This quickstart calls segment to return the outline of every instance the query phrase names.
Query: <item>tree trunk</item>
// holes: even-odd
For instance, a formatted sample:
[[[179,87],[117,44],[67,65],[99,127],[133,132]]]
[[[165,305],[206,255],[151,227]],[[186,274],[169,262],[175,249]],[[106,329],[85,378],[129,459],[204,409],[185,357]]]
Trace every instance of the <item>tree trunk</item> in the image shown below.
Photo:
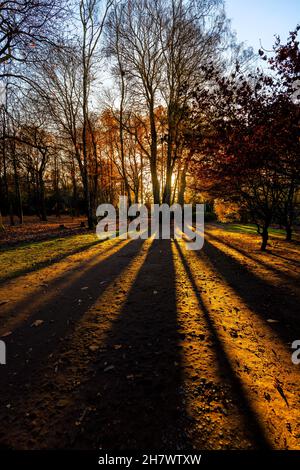
[[[166,180],[163,195],[163,202],[169,205],[170,207],[171,201],[172,179],[173,167],[172,162],[173,140],[173,115],[174,114],[169,111],[168,126],[168,140],[167,151],[166,174]]]
[[[261,233],[262,239],[261,247],[261,251],[266,251],[269,237],[268,229],[269,225],[264,225]]]
[[[286,232],[286,236],[285,240],[288,241],[292,241],[292,236],[293,232],[292,227],[290,224],[286,223],[285,228]]]
[[[78,194],[76,178],[76,170],[75,165],[74,158],[72,158],[72,190],[73,188],[72,197],[72,215],[77,216],[78,216]]]
[[[294,202],[295,187],[294,180],[292,180],[290,186],[288,196],[285,205],[284,223],[286,232],[286,241],[292,241],[292,236],[293,232],[292,228],[295,215]]]
[[[59,182],[60,176],[59,171],[59,167],[57,155],[55,155],[54,160],[53,182],[53,186],[55,197],[55,214],[57,218],[60,218],[60,197]]]
[[[85,55],[85,50],[83,47],[82,55],[84,68],[83,73],[83,101],[82,105],[83,115],[82,141],[83,157],[83,177],[84,195],[85,199],[87,220],[89,229],[94,229],[94,220],[91,203],[90,188],[89,166],[88,157],[87,141],[88,115],[88,89],[89,85],[88,80],[88,70],[87,59]],[[84,35],[86,35],[86,31],[84,31]]]
[[[178,202],[182,207],[184,204],[185,195],[186,187],[186,179],[187,167],[187,163],[185,163],[180,175],[179,181],[178,196]]]
[[[166,175],[166,181],[165,185],[163,198],[163,202],[169,205],[171,205],[171,197],[172,179],[172,170],[168,165]]]
[[[7,174],[7,168],[6,147],[6,142],[5,138],[6,130],[6,116],[4,111],[3,118],[3,141],[2,145],[3,161],[3,175],[4,195],[4,212],[7,213],[10,208],[10,203],[9,192]]]
[[[20,187],[18,171],[17,164],[16,160],[15,149],[13,149],[13,160],[14,176],[15,188],[17,207],[17,211],[19,219],[20,224],[22,225],[23,223],[23,216],[22,197]]]
[[[128,198],[128,205],[131,206],[131,193],[126,172],[125,159],[124,143],[123,120],[123,113],[125,94],[125,89],[124,76],[120,62],[119,61],[119,65],[121,72],[121,96],[119,112],[120,113],[119,126],[120,143],[121,159],[121,164],[125,187],[125,191]]]
[[[153,97],[150,103],[149,110],[150,118],[151,140],[151,152],[150,167],[152,184],[153,196],[154,204],[160,204],[160,186],[158,177],[157,172],[157,134],[155,120],[154,106]]]
[[[47,221],[47,217],[45,199],[45,187],[43,177],[43,175],[39,174],[39,191],[40,213],[40,217],[42,221]]]
[[[159,181],[157,175],[157,170],[156,163],[154,164],[151,159],[150,166],[152,183],[152,187],[154,204],[160,204],[160,188]]]
[[[143,205],[144,202],[144,185],[143,181],[144,175],[144,166],[143,157],[141,153],[140,158],[141,165],[140,182],[140,200]]]
[[[87,138],[86,119],[87,117],[84,118],[83,131],[83,152],[84,168],[83,177],[84,195],[86,207],[86,212],[88,224],[88,229],[93,229],[94,227],[93,213],[92,212],[90,192],[90,182],[88,165],[87,146]]]
[[[1,210],[0,208],[0,231],[4,231],[5,229],[3,222]]]

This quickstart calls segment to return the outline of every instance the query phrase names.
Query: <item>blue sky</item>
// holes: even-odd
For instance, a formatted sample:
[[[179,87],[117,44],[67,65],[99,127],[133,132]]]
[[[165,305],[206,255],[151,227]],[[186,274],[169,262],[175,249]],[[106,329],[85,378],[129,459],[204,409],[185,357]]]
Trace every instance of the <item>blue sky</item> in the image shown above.
[[[255,53],[260,47],[260,39],[265,49],[271,49],[274,42],[274,34],[280,34],[282,42],[286,41],[289,31],[293,30],[298,22],[300,24],[300,0],[225,0],[226,6],[227,16],[232,19],[232,29],[237,32],[237,37],[239,41],[246,41],[248,46],[253,46]]]

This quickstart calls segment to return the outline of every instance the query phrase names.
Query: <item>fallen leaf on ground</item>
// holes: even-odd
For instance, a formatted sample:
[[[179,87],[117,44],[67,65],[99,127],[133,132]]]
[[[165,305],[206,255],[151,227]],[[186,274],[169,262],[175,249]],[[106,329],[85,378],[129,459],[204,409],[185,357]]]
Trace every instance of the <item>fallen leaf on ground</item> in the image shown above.
[[[36,327],[41,326],[44,322],[44,320],[37,320],[31,324],[31,327],[34,327],[32,326]]]

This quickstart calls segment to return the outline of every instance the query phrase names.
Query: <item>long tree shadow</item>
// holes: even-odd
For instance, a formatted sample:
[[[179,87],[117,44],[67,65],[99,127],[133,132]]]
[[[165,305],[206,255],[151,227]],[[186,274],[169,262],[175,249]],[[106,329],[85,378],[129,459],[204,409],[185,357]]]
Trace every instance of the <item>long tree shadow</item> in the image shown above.
[[[67,273],[70,282],[57,292],[57,285],[53,286],[57,295],[41,304],[38,311],[33,311],[31,318],[5,338],[7,349],[8,364],[0,370],[1,397],[0,402],[4,404],[7,400],[25,398],[40,381],[50,354],[59,351],[62,340],[71,335],[77,323],[89,308],[94,304],[95,300],[103,294],[106,289],[139,252],[144,242],[140,239],[126,244],[108,258],[95,263],[74,280],[71,273]],[[43,323],[37,327],[32,326],[37,319],[42,319]],[[82,286],[89,287],[83,291]],[[28,389],[28,379],[31,383]]]
[[[186,415],[183,399],[179,336],[176,309],[175,274],[170,240],[155,240],[152,245],[130,291],[121,313],[111,326],[104,349],[100,353],[95,364],[94,378],[83,391],[84,396],[80,398],[94,412],[84,422],[84,432],[73,442],[73,447],[80,448],[131,449],[186,449],[190,447],[185,431],[186,421],[191,425],[191,421]]]
[[[259,420],[245,392],[244,387],[240,379],[234,370],[225,350],[216,328],[208,310],[203,301],[192,273],[184,255],[178,242],[176,241],[176,248],[187,275],[192,286],[200,308],[203,313],[207,326],[211,334],[215,348],[215,352],[218,358],[219,366],[220,369],[230,383],[232,388],[232,391],[236,399],[235,401],[239,404],[239,408],[244,419],[244,423],[247,429],[250,431],[253,443],[258,447],[256,448],[265,449],[270,448],[270,444]]]
[[[284,260],[289,262],[297,266],[298,267],[300,266],[300,262],[296,260],[294,260],[278,254],[279,253],[275,253],[272,251],[270,252],[272,256],[277,257]],[[299,248],[298,251],[299,253]]]
[[[16,318],[21,314],[28,312],[30,319],[34,318],[34,311],[39,312],[46,303],[48,305],[50,300],[54,297],[57,299],[57,291],[64,290],[75,277],[81,277],[85,272],[90,270],[99,256],[105,254],[106,257],[111,252],[115,251],[116,247],[121,245],[123,242],[119,240],[114,244],[110,246],[104,251],[104,248],[101,252],[96,251],[85,258],[78,263],[76,262],[71,266],[71,270],[67,269],[66,271],[61,272],[60,265],[56,271],[52,271],[57,275],[49,281],[46,277],[41,284],[37,285],[33,292],[26,295],[19,300],[8,304],[4,311],[1,311],[0,322],[0,327],[2,327],[8,317]],[[76,276],[78,272],[80,276]]]
[[[247,251],[237,247],[232,243],[229,243],[220,237],[210,234],[212,233],[207,233],[208,237],[213,240],[219,242],[224,245],[226,250],[226,245],[227,245],[232,249],[243,256],[244,257],[249,259],[260,265],[267,270],[272,271],[277,275],[288,280],[293,280],[294,278],[292,275],[285,272],[280,269],[279,269],[256,257],[250,254]],[[274,252],[270,254],[274,256]]]
[[[275,320],[279,323],[267,323],[273,329],[283,341],[289,344],[300,336],[299,299],[296,295],[292,296],[289,291],[286,291],[281,287],[274,286],[253,274],[246,266],[242,265],[232,257],[216,247],[206,239],[205,245],[203,250],[216,270],[243,300],[250,309],[266,321],[269,319]],[[200,252],[199,256],[202,256]]]

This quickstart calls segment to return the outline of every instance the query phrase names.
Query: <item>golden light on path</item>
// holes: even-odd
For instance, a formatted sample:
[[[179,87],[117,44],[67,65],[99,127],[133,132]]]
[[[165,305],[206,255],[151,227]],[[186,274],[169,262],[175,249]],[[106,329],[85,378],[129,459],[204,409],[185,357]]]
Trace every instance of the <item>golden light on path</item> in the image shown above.
[[[84,278],[84,274],[96,265],[105,261],[123,247],[131,241],[127,240],[121,242],[117,239],[113,239],[97,245],[82,252],[69,256],[65,259],[49,266],[27,274],[26,275],[6,283],[0,287],[0,298],[3,296],[7,297],[7,291],[10,290],[10,302],[1,309],[0,319],[1,323],[0,332],[0,336],[11,331],[26,321],[29,317],[40,309],[49,302],[57,297],[58,291],[61,291],[82,277]]]
[[[99,352],[105,345],[107,335],[113,323],[121,313],[131,288],[134,283],[152,245],[153,239],[144,241],[129,241],[125,243],[137,244],[135,253],[127,255],[132,258],[124,269],[120,269],[117,276],[115,277],[103,287],[103,292],[90,308],[86,311],[62,344],[62,347],[49,356],[45,369],[49,371],[54,385],[47,402],[47,415],[57,415],[57,419],[64,420],[64,413],[75,413],[83,404],[76,402],[76,394],[72,393],[87,379],[90,379],[91,367]],[[35,409],[35,403],[40,400],[40,390],[35,393],[30,392],[30,396],[20,398],[22,407],[31,409]],[[57,414],[57,401],[65,404]]]
[[[196,295],[193,284],[187,274],[177,247],[177,243],[172,243],[172,248],[175,271],[175,284],[177,311],[177,319],[179,327],[179,331],[184,336],[181,341],[182,351],[181,361],[184,372],[184,381],[187,393],[185,395],[187,412],[192,419],[193,426],[191,439],[195,448],[218,448],[223,449],[232,446],[231,442],[235,440],[236,430],[239,429],[239,441],[236,445],[246,449],[251,441],[248,431],[248,423],[246,418],[237,406],[231,406],[229,414],[223,406],[222,399],[215,390],[223,389],[225,380],[227,386],[231,379],[225,376],[226,372],[222,368],[219,362],[218,353],[214,348],[213,339]],[[194,384],[200,382],[200,393],[195,394],[191,393],[191,388],[194,388]],[[226,388],[228,392],[228,398],[231,399],[232,392]],[[211,385],[210,390],[205,391],[206,384]],[[209,434],[205,437],[206,426],[209,430]]]
[[[213,267],[208,257],[202,251],[200,255],[192,251],[187,252],[180,242],[181,249],[192,276],[203,306],[227,358],[243,389],[243,393],[247,398],[251,408],[273,448],[280,449],[299,449],[300,413],[300,376],[297,367],[292,364],[291,354],[278,336],[256,313],[247,307],[243,301]]]
[[[150,248],[153,242],[153,237],[143,242],[139,241],[132,241],[132,243],[142,243],[140,249],[130,262],[125,269],[120,272],[113,282],[108,284],[103,293],[86,313],[80,321],[74,332],[74,341],[76,341],[75,337],[77,333],[81,337],[92,328],[94,331],[88,334],[89,339],[92,343],[95,339],[100,347],[104,339],[107,332],[110,328],[113,321],[117,319],[127,299],[128,294],[136,279],[140,270],[144,263]]]
[[[292,270],[283,265],[284,266],[278,266],[269,254],[264,254],[260,252],[257,254],[243,252],[235,247],[229,245],[226,241],[222,241],[207,231],[205,235],[206,239],[214,246],[241,264],[245,264],[248,270],[266,282],[273,283],[284,278],[284,283],[298,280],[299,276],[299,269]],[[294,283],[291,287],[291,292],[300,294],[300,288],[297,288]],[[257,268],[259,266],[259,271]]]

